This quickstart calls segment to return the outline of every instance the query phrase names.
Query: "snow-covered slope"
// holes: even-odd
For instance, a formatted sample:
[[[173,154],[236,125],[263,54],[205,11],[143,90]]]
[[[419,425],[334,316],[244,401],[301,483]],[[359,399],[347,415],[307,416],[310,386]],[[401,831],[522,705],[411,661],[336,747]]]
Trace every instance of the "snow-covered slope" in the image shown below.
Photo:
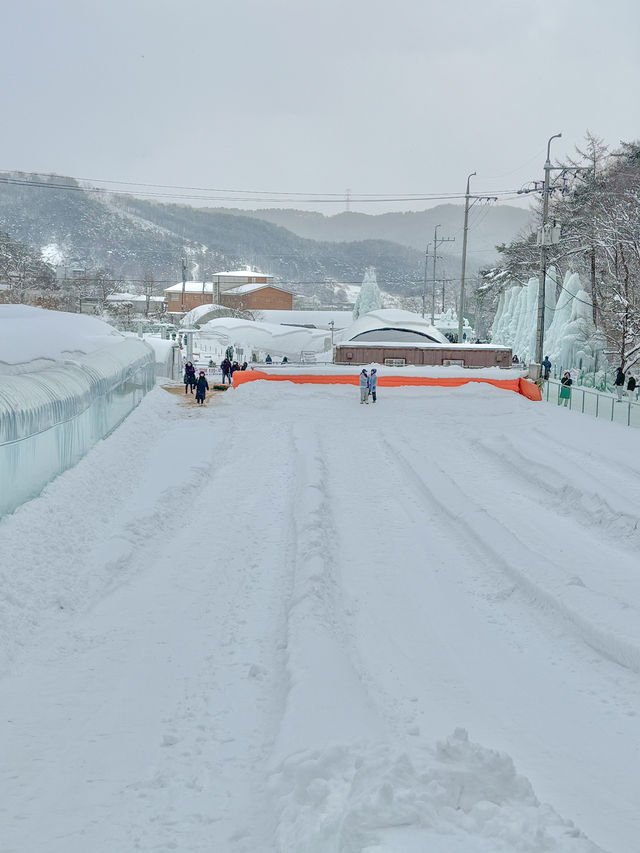
[[[57,853],[170,850],[252,853],[634,853],[640,833],[640,686],[639,465],[632,430],[585,419],[488,386],[381,390],[376,405],[360,406],[356,388],[252,383],[194,408],[156,387],[118,430],[34,500],[0,523],[2,665],[0,738],[3,850]]]

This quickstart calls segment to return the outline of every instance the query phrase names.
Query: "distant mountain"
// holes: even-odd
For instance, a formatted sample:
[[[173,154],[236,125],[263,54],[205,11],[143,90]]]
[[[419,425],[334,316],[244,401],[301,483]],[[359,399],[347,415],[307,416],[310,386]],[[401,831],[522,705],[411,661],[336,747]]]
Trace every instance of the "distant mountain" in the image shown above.
[[[225,213],[264,220],[288,229],[299,236],[314,240],[333,241],[386,240],[423,252],[433,240],[434,228],[438,225],[438,238],[455,237],[455,243],[446,244],[447,255],[461,256],[464,219],[464,205],[445,204],[422,211],[373,215],[353,212],[343,212],[329,216],[317,212],[288,209],[271,209],[255,211],[224,209]],[[512,206],[477,203],[470,210],[468,238],[468,254],[474,263],[482,265],[496,256],[496,245],[509,242],[531,223],[531,214],[526,210]]]
[[[331,282],[360,283],[367,266],[375,266],[380,287],[394,294],[421,293],[425,275],[425,244],[433,238],[433,225],[441,224],[439,237],[456,236],[456,242],[442,245],[440,275],[455,278],[459,275],[459,254],[461,246],[462,207],[446,205],[419,213],[369,215],[345,212],[331,217],[294,210],[250,211],[199,208],[173,204],[161,204],[129,196],[113,195],[83,187],[68,177],[13,174],[0,174],[0,228],[13,238],[42,250],[44,257],[54,260],[61,272],[108,270],[111,275],[133,284],[151,275],[159,287],[180,280],[182,257],[187,254],[190,278],[209,276],[222,269],[235,268],[249,264],[273,276],[296,292],[330,301],[334,292]],[[516,208],[477,208],[471,214],[469,272],[495,257],[494,243],[510,240],[527,221],[527,214]]]

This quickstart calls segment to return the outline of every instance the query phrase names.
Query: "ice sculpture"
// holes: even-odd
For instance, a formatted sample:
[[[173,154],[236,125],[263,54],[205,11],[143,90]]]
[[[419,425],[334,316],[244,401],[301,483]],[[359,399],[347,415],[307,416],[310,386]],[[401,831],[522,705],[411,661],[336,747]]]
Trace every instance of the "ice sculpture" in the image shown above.
[[[360,292],[356,300],[353,312],[353,319],[356,320],[361,316],[370,312],[383,308],[383,300],[381,291],[377,283],[376,273],[374,267],[368,267],[365,272]]]

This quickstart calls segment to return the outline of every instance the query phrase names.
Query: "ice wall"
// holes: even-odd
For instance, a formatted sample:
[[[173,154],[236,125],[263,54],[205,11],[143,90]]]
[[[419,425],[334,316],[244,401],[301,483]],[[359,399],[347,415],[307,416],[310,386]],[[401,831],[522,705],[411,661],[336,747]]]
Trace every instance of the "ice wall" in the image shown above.
[[[513,353],[522,361],[531,361],[535,358],[538,296],[538,278],[532,277],[525,286],[515,285],[505,290],[501,295],[491,332],[492,343],[511,347]],[[555,308],[556,275],[554,269],[550,268],[546,277],[545,298],[545,330],[550,326]]]
[[[603,346],[593,323],[591,297],[581,286],[578,273],[567,272],[562,285],[558,288],[554,271],[552,267],[547,277],[545,292],[545,324],[544,353],[557,368],[592,370],[597,353]],[[505,290],[501,296],[491,332],[491,339],[493,343],[511,346],[513,352],[523,361],[531,361],[535,359],[537,319],[538,279],[534,277],[525,286],[515,285]],[[560,293],[556,302],[556,290]]]
[[[139,402],[154,383],[154,352],[138,338],[125,338],[118,343],[80,358],[73,362],[34,373],[0,377],[0,517],[39,493],[51,479],[77,462],[95,442],[106,436]]]

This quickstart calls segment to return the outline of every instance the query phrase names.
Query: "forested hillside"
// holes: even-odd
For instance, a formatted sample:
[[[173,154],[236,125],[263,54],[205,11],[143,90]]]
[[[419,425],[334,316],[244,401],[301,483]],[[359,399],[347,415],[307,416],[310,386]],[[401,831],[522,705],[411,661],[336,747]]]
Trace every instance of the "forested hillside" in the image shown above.
[[[450,205],[417,214],[386,214],[378,217],[347,213],[332,217],[296,211],[234,211],[165,204],[84,187],[74,179],[48,175],[6,173],[0,176],[0,227],[13,239],[39,250],[57,267],[59,276],[80,272],[86,277],[105,276],[127,283],[130,288],[152,278],[157,289],[180,278],[182,258],[187,256],[189,277],[199,278],[247,264],[272,275],[298,293],[331,300],[333,282],[361,283],[365,268],[375,266],[380,286],[389,292],[406,295],[421,293],[425,276],[425,247],[432,238],[430,223],[450,223],[450,232],[461,215],[461,208]],[[461,239],[441,247],[437,277],[458,277]],[[524,214],[511,208],[500,234],[507,240]],[[468,265],[472,273],[495,250],[489,244]],[[489,217],[494,222],[505,214],[487,210],[476,220],[478,232]],[[442,227],[439,236],[455,236]]]

